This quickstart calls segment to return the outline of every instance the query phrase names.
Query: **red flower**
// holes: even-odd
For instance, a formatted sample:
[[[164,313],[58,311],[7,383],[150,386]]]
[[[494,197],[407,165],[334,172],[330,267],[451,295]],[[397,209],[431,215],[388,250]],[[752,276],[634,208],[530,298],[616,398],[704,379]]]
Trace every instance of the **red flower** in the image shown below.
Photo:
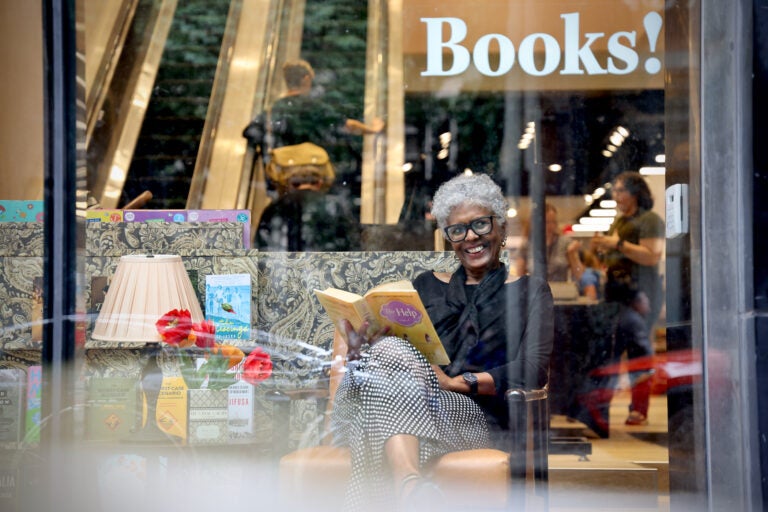
[[[243,364],[243,373],[242,378],[250,384],[257,385],[271,376],[273,366],[269,355],[260,348],[256,348],[247,356]]]
[[[192,326],[191,314],[189,310],[182,310],[174,309],[163,315],[156,323],[156,327],[163,341],[170,345],[177,345],[181,347],[189,346],[193,342],[189,340],[189,336]]]
[[[195,324],[191,327],[191,332],[190,337],[194,342],[197,347],[205,349],[212,348],[215,346],[215,335],[216,329],[214,323],[209,320],[205,320],[205,321]]]

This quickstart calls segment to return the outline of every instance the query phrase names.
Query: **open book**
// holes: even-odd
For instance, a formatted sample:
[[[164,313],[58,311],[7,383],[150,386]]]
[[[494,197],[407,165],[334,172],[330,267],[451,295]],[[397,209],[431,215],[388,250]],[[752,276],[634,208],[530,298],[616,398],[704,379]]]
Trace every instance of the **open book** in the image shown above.
[[[370,332],[374,332],[384,326],[389,326],[390,334],[407,340],[423,354],[430,363],[441,365],[449,364],[450,360],[440,340],[420,298],[410,281],[405,280],[383,284],[371,289],[363,296],[335,288],[314,291],[318,299],[336,326],[342,318],[348,320],[357,331],[366,318],[372,326]]]

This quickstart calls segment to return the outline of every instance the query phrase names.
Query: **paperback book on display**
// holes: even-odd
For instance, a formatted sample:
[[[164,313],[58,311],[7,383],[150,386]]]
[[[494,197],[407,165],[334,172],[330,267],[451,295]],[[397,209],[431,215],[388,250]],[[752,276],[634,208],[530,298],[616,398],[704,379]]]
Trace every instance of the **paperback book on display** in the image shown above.
[[[250,340],[251,320],[251,274],[225,274],[223,275],[206,275],[205,296],[205,318],[213,322],[216,329],[216,340],[223,342],[230,340]]]
[[[116,440],[126,438],[132,431],[137,422],[136,410],[138,394],[137,383],[135,379],[126,377],[93,377],[89,379],[87,388],[88,396],[86,406],[85,419],[86,438],[90,440]]]
[[[439,338],[420,298],[410,281],[405,280],[382,284],[373,288],[364,295],[357,294],[335,288],[313,291],[336,327],[342,319],[348,320],[357,331],[364,321],[368,320],[371,326],[369,332],[376,332],[380,327],[388,326],[390,334],[407,340],[423,354],[430,363],[441,365],[449,364],[450,360]]]
[[[25,430],[25,397],[26,371],[16,368],[1,368],[0,373],[0,443],[17,443],[22,440]]]

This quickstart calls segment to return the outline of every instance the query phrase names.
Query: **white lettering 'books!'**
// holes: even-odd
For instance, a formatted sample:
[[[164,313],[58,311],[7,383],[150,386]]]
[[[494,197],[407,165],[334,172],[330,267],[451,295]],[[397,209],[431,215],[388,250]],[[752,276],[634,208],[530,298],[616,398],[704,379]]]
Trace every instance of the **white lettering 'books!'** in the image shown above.
[[[218,341],[235,340],[246,340],[250,339],[251,323],[251,274],[225,274],[223,275],[206,275],[205,315],[206,319],[212,321],[216,328],[215,336]]]
[[[366,318],[372,326],[370,332],[375,332],[379,327],[388,326],[391,334],[407,340],[423,354],[430,363],[441,365],[449,364],[450,360],[437,334],[417,291],[413,287],[410,281],[405,280],[382,284],[371,289],[363,296],[335,288],[314,291],[318,299],[336,326],[342,318],[348,320],[357,331]]]

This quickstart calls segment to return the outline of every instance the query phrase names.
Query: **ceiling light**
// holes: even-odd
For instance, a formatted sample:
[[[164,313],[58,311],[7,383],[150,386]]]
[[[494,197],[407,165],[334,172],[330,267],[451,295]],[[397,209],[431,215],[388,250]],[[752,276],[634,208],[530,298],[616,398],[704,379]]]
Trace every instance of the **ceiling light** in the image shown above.
[[[593,195],[587,194],[583,196],[586,204],[590,205],[592,204],[594,200],[592,196]]]
[[[575,224],[570,228],[575,232],[605,232],[609,230],[611,226],[589,225]]]
[[[600,208],[614,208],[618,205],[617,204],[615,200],[601,200],[599,204]]]
[[[412,170],[413,168],[413,164],[410,162],[405,162],[407,163],[403,164],[403,172],[408,172]]]
[[[660,155],[656,155],[655,159],[654,159],[656,163],[664,164],[665,162],[665,154],[658,154]]]
[[[642,175],[665,175],[665,167],[641,167],[638,172]]]
[[[626,128],[622,126],[618,126],[616,129],[616,130],[621,136],[625,138],[629,136],[629,132]]]
[[[588,213],[593,217],[614,217],[618,214],[616,209],[593,209]]]
[[[613,153],[607,149],[602,151],[602,155],[608,158],[609,158],[613,156]]]
[[[515,208],[509,208],[507,211],[507,216],[508,218],[512,218],[516,217],[518,212],[517,211]]]
[[[562,166],[559,164],[552,164],[547,168],[552,172],[558,172],[562,170]]]
[[[585,225],[610,225],[613,221],[613,217],[582,217],[579,219],[579,223]]]

